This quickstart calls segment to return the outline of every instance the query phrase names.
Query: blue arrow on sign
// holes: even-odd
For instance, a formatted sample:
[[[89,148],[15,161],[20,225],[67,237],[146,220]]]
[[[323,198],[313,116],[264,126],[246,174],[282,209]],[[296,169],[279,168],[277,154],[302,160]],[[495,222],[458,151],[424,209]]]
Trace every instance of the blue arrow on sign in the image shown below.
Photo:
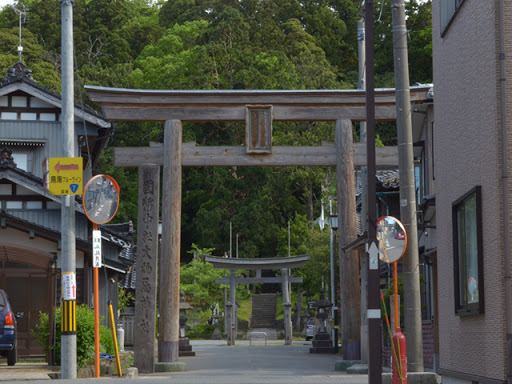
[[[70,184],[70,188],[73,193],[75,193],[77,190],[79,186],[78,184]]]

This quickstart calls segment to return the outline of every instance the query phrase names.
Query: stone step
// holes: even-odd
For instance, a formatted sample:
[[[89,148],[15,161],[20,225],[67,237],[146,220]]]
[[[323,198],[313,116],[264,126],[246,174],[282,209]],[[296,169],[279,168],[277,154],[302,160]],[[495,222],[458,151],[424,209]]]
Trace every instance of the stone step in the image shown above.
[[[251,315],[250,324],[251,328],[271,328],[275,327],[275,322],[277,299],[277,294],[259,294],[252,296],[252,311]]]
[[[346,369],[347,374],[368,374],[368,365],[366,364],[354,364]]]

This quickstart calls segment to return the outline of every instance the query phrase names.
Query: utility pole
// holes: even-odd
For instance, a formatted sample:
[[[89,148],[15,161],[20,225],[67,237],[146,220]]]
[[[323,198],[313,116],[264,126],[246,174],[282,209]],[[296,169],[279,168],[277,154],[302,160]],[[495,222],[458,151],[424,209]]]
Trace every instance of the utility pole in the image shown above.
[[[361,321],[361,364],[368,364],[368,334],[367,305],[368,261],[365,256],[360,258],[360,265],[361,293],[360,297],[361,303],[360,307]],[[365,53],[365,22],[362,18],[358,23],[357,38],[358,36],[358,53],[359,75],[359,89],[365,89],[366,78],[365,73],[366,58]],[[360,169],[361,179],[361,197],[362,207],[361,211],[362,223],[362,231],[366,232],[368,227],[366,222],[367,212],[367,168],[363,165]],[[359,141],[366,144],[366,122],[362,121],[360,124],[360,136]]]
[[[407,31],[405,17],[405,5],[404,0],[392,0],[392,14],[395,82],[396,94],[396,105],[400,185],[400,210],[401,220],[407,233],[408,242],[407,249],[403,257],[404,316],[404,323],[406,336],[407,372],[423,372],[423,351],[419,273],[418,237],[417,232],[414,166],[410,93],[408,63]]]
[[[337,312],[335,309],[336,305],[335,296],[335,290],[336,282],[335,277],[334,248],[333,237],[332,220],[331,218],[333,210],[332,209],[332,201],[333,200],[329,199],[329,222],[330,244],[330,281],[331,293],[330,297],[332,305],[331,310],[331,316],[334,321]],[[335,328],[333,327],[331,334],[333,343],[335,340]],[[323,201],[322,203],[322,215],[323,213]],[[332,346],[337,347],[336,344]]]
[[[63,157],[71,157],[75,156],[74,133],[74,87],[73,54],[73,0],[61,0],[61,21],[62,79],[62,102],[61,121],[63,133]],[[74,195],[63,195],[61,205],[61,258],[62,262],[61,269],[62,288],[66,285],[64,281],[76,281],[75,214],[75,200]],[[74,379],[77,375],[76,350],[76,328],[74,332],[63,332],[61,336],[61,373],[62,379]],[[76,319],[76,298],[61,303],[69,303],[70,318]]]
[[[375,141],[375,102],[374,69],[374,57],[373,0],[365,0],[365,42],[366,64],[366,80],[367,144],[368,190],[367,194],[368,230],[368,247],[369,253],[368,274],[367,313],[368,329],[369,367],[368,374],[369,384],[382,384],[382,334],[380,325],[381,319],[379,287],[380,283],[376,230],[376,164]]]

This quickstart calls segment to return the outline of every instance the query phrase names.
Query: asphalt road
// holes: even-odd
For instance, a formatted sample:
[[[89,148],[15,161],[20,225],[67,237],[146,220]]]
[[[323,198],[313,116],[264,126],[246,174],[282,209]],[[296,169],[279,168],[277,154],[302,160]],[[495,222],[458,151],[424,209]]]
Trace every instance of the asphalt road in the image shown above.
[[[153,383],[201,384],[205,383],[226,384],[332,384],[351,384],[368,383],[368,375],[349,375],[343,372],[334,370],[335,361],[342,359],[340,355],[322,354],[310,354],[308,349],[312,346],[310,342],[300,342],[290,346],[286,346],[281,343],[270,343],[266,346],[262,343],[250,345],[240,343],[235,346],[229,347],[222,341],[208,342],[192,342],[193,349],[196,353],[196,357],[183,357],[179,359],[187,365],[187,370],[183,372],[160,373],[140,375],[128,381],[148,384]],[[0,365],[0,382],[18,382],[22,380],[34,383],[41,382],[48,383],[49,378],[42,365],[37,370],[29,371],[28,366],[23,369],[23,364],[18,364],[14,367],[7,367],[4,361]],[[126,378],[103,378],[97,379],[85,379],[59,380],[59,383],[94,382],[127,382]]]

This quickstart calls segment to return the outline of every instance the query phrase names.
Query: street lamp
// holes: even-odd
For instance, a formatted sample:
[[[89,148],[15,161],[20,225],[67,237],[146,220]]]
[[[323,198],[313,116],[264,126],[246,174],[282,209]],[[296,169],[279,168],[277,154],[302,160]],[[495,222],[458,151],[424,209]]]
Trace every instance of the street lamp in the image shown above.
[[[332,305],[331,310],[332,319],[336,322],[336,314],[337,308],[335,304],[335,289],[336,283],[335,274],[336,262],[335,258],[336,252],[336,232],[338,228],[338,216],[330,214],[329,216],[330,236],[330,263],[331,285],[331,301]],[[334,345],[335,350],[337,350],[337,334],[336,329],[337,328],[333,327],[332,332],[332,339],[335,344]]]
[[[336,215],[330,215],[329,218],[329,223],[332,230],[335,231],[338,229],[338,216]]]

